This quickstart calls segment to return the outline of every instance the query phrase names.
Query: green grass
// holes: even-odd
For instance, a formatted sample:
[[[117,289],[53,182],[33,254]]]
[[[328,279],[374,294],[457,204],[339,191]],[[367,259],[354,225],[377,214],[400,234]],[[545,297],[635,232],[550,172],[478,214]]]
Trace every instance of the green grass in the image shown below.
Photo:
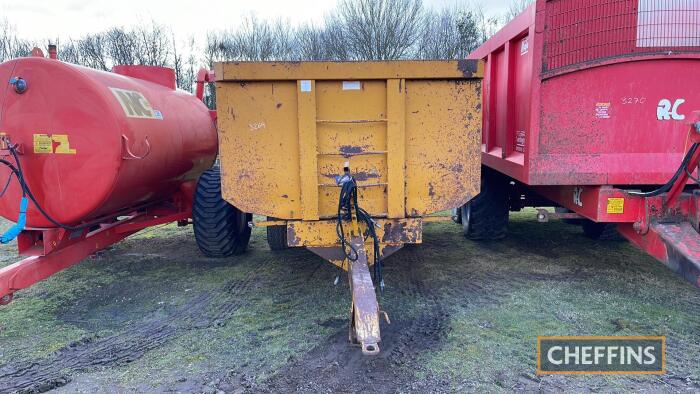
[[[650,391],[667,381],[654,377],[534,377],[536,337],[543,335],[667,335],[669,344],[668,367],[670,375],[700,381],[700,292],[627,242],[594,242],[583,237],[579,228],[561,223],[537,224],[533,209],[511,215],[510,237],[499,243],[467,242],[453,223],[433,223],[426,225],[423,244],[397,253],[385,261],[387,291],[380,301],[397,324],[407,324],[439,306],[445,311],[437,345],[415,351],[397,368],[417,380],[438,376],[448,380],[454,390],[501,391],[528,388],[619,391],[631,387]],[[182,377],[198,379],[219,374],[248,375],[260,383],[276,375],[345,328],[349,302],[348,286],[343,279],[337,287],[332,283],[339,270],[308,252],[296,249],[275,254],[266,248],[264,229],[255,229],[249,252],[228,261],[207,260],[197,252],[191,229],[171,225],[148,231],[124,241],[97,258],[90,259],[17,294],[15,303],[0,309],[0,365],[45,357],[80,338],[98,338],[128,332],[190,305],[196,297],[211,296],[200,315],[205,319],[233,302],[238,306],[224,321],[198,328],[196,320],[173,321],[183,328],[168,341],[126,365],[81,371],[104,385],[144,391],[166,387]],[[406,273],[413,261],[417,247],[422,259],[417,274],[428,293],[415,293]],[[16,260],[11,246],[0,249],[0,266]],[[226,293],[232,284],[243,284],[233,292]]]

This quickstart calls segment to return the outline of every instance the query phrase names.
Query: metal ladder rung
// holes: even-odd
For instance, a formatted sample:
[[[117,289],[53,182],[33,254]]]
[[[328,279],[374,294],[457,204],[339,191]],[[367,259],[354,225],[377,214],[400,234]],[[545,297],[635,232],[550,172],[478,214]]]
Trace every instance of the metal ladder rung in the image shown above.
[[[366,155],[381,155],[389,153],[386,151],[365,151],[363,152],[353,152],[349,153],[335,152],[322,152],[316,153],[320,156],[339,156],[348,157]]]
[[[385,119],[380,119],[358,120],[329,120],[317,119],[316,122],[319,123],[351,124],[377,123],[385,123],[389,120]]]
[[[371,183],[369,184],[357,184],[357,187],[360,188],[377,187],[382,186],[386,186],[389,184],[387,183]],[[325,184],[321,183],[323,184],[319,184],[319,187],[328,187],[339,188],[342,187],[336,184]]]

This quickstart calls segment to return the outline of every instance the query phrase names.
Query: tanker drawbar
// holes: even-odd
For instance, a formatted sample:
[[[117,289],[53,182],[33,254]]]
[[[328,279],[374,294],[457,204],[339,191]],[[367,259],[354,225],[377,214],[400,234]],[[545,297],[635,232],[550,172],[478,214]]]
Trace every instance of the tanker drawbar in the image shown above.
[[[196,96],[176,90],[174,70],[161,67],[139,66],[118,66],[110,73],[87,68],[44,57],[40,50],[34,49],[35,56],[16,59],[0,64],[0,81],[9,81],[0,91],[0,216],[17,223],[0,238],[0,242],[7,243],[16,238],[20,255],[28,256],[25,260],[0,269],[0,303],[10,302],[13,293],[74,264],[93,253],[146,227],[170,222],[189,223],[194,188],[200,175],[212,166],[217,153],[217,133],[209,110]]]

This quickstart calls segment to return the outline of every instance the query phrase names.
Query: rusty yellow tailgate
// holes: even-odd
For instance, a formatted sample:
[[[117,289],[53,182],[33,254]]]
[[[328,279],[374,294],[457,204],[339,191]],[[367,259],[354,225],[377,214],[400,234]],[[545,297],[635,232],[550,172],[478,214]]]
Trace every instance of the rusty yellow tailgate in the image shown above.
[[[334,176],[341,175],[347,162],[358,184],[360,205],[373,216],[391,218],[418,217],[464,204],[479,191],[481,131],[481,114],[480,110],[482,62],[460,61],[327,62],[248,62],[220,63],[216,65],[218,119],[223,196],[226,200],[245,211],[283,219],[317,220],[337,215],[338,192]]]

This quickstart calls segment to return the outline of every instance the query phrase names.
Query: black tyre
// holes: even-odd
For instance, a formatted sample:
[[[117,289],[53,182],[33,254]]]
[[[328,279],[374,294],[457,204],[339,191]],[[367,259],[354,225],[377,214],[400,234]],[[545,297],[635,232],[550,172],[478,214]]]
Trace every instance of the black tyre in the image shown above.
[[[616,225],[611,223],[602,223],[594,222],[590,220],[583,220],[581,224],[583,231],[585,236],[591,239],[604,241],[617,240],[623,240],[623,238],[617,231]]]
[[[465,237],[474,240],[496,240],[504,238],[507,234],[507,229],[509,214],[509,195],[508,190],[509,184],[507,178],[496,172],[486,168],[482,168],[481,192],[474,198],[465,205],[461,207],[461,221]]]
[[[452,211],[452,219],[455,223],[460,224],[462,223],[461,214],[461,207],[457,207],[459,208],[453,208]]]
[[[241,211],[223,199],[221,193],[220,167],[216,164],[213,168],[202,174],[198,182],[193,205],[193,224],[196,242],[202,253],[208,257],[227,257],[245,252],[250,239],[251,230],[248,224],[252,219],[252,215]]]
[[[288,248],[287,239],[287,231],[286,226],[279,225],[281,226],[266,226],[267,234],[267,242],[270,249],[274,251],[284,250]],[[268,217],[268,220],[273,221],[279,219]]]

